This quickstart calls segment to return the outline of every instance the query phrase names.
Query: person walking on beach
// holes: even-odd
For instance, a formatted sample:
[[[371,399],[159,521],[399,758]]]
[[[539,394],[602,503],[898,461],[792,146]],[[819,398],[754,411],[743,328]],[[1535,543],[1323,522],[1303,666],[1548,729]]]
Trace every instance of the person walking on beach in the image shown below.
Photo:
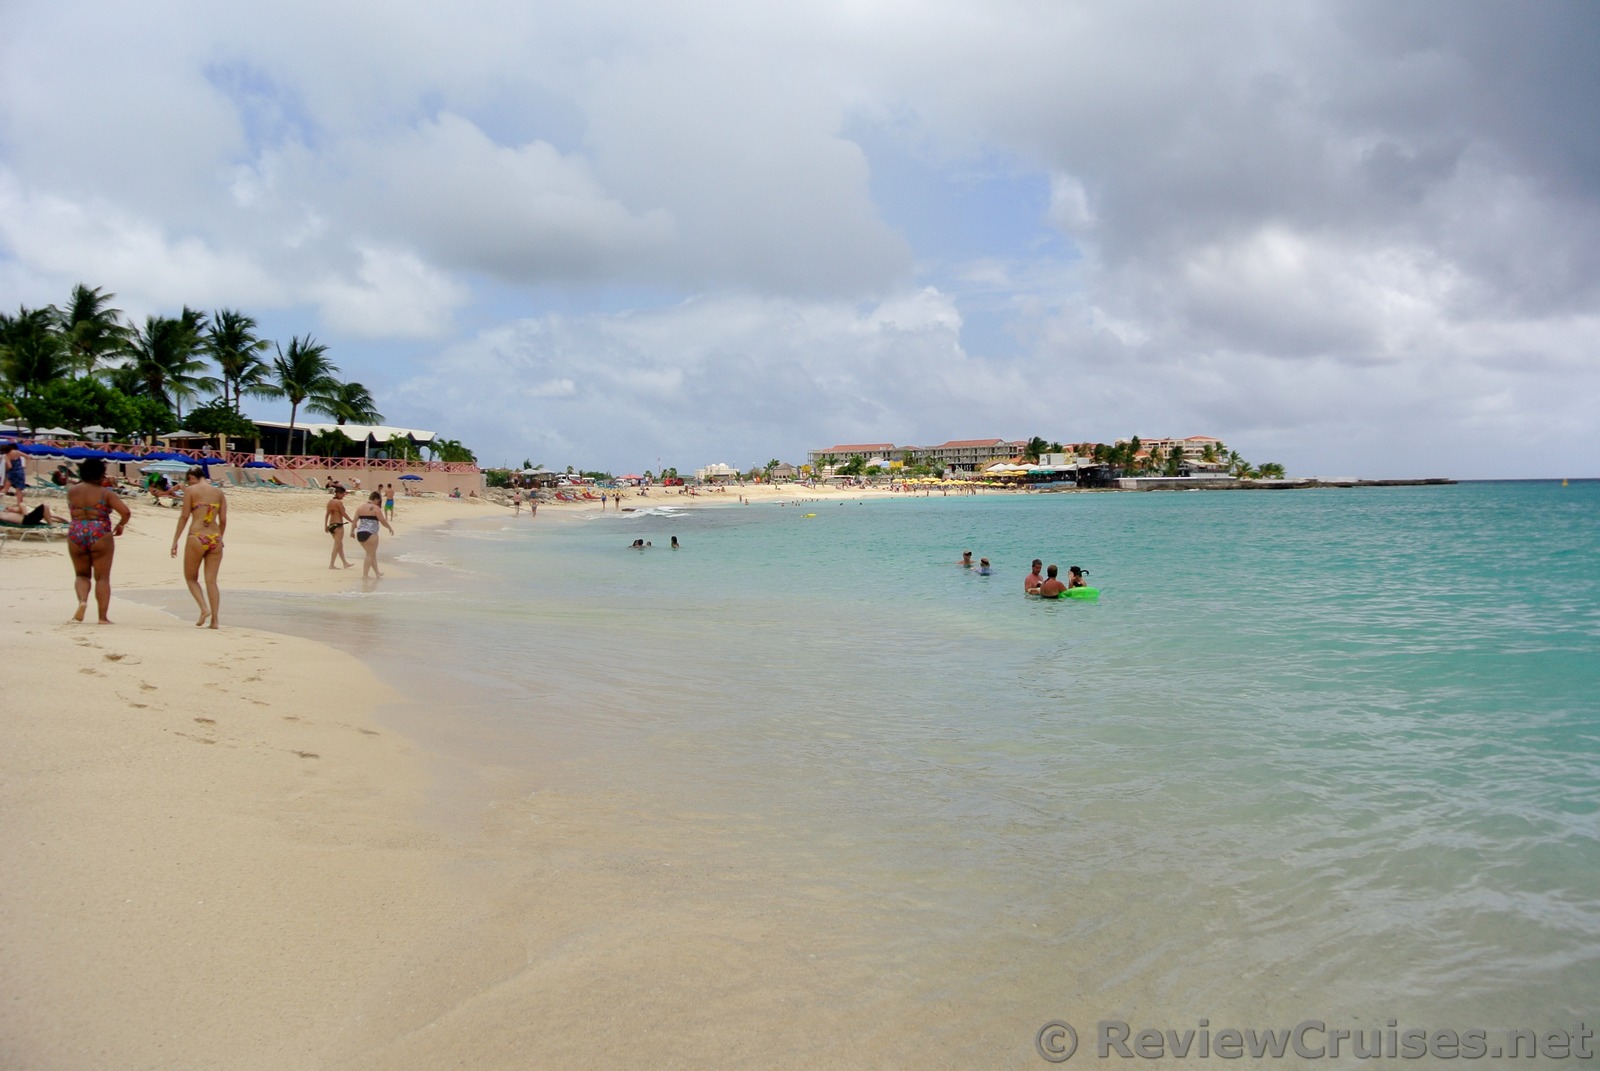
[[[75,588],[78,604],[73,621],[80,622],[84,619],[92,582],[97,603],[99,623],[111,624],[108,616],[111,593],[110,575],[115,551],[114,539],[122,534],[132,514],[114,491],[104,486],[105,466],[103,459],[92,458],[84,461],[79,468],[79,482],[68,490],[67,499],[71,520],[68,531],[68,548],[75,575]],[[120,517],[114,528],[109,521],[112,511]]]
[[[388,520],[392,523],[392,520],[394,512],[395,498],[394,486],[391,482],[383,487],[384,496],[383,509]]]
[[[342,487],[336,487],[327,505],[323,521],[325,529],[333,538],[333,548],[328,569],[335,569],[335,562],[342,562],[344,568],[350,568],[354,565],[347,560],[344,549],[344,529],[351,521],[344,504],[346,490]]]
[[[362,579],[368,578],[369,571],[375,579],[383,577],[377,566],[377,553],[380,523],[393,536],[394,530],[384,515],[380,504],[381,498],[379,492],[373,491],[366,502],[358,507],[355,514],[355,535],[365,552]]]
[[[24,491],[26,487],[26,470],[25,457],[15,442],[8,442],[0,451],[4,456],[4,486],[8,487],[15,498],[17,512],[24,512]]]
[[[185,494],[181,503],[170,555],[176,558],[185,527],[190,525],[190,533],[185,545],[183,569],[186,583],[201,611],[195,627],[205,627],[209,617],[210,628],[217,629],[220,594],[217,579],[223,555],[223,538],[227,522],[227,502],[223,491],[212,484],[201,467],[195,466],[187,471]],[[205,569],[205,584],[203,590],[198,577],[202,563]]]
[[[1041,573],[1043,565],[1042,561],[1038,559],[1033,559],[1031,571],[1024,579],[1024,588],[1025,594],[1036,594],[1044,579]]]
[[[513,496],[512,501],[514,513],[514,517],[520,515],[522,504],[522,494],[520,490],[515,490]]]

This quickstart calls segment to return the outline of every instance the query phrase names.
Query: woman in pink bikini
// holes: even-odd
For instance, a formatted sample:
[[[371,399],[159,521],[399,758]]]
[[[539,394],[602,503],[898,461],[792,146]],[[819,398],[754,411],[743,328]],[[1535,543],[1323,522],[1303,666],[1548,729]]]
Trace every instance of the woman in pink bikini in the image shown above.
[[[96,599],[100,623],[111,623],[108,616],[111,593],[110,576],[115,549],[115,537],[120,536],[131,516],[131,512],[114,491],[104,486],[105,464],[102,459],[92,458],[84,461],[79,468],[80,481],[66,492],[71,521],[68,530],[68,550],[75,574],[75,589],[79,605],[72,620],[80,622],[84,619],[92,582]],[[111,523],[110,516],[114,512],[120,517],[114,528]]]
[[[170,554],[176,558],[185,526],[192,524],[185,545],[183,569],[186,583],[201,611],[195,627],[204,627],[209,619],[211,629],[217,629],[220,594],[217,579],[223,555],[223,537],[227,523],[227,500],[221,489],[211,483],[202,467],[190,467],[186,475],[186,487]],[[203,590],[198,575],[203,563],[205,570],[205,585]]]

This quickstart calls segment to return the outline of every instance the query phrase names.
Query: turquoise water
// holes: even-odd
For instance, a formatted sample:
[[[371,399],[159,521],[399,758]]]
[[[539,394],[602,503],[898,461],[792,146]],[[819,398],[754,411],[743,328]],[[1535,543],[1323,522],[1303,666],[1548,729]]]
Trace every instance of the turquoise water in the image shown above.
[[[528,773],[495,785],[530,800],[542,789],[626,796],[641,810],[728,833],[711,855],[751,874],[785,876],[776,888],[715,886],[730,913],[768,895],[796,920],[778,944],[821,928],[835,937],[841,977],[877,977],[857,994],[882,1022],[908,1024],[941,1007],[966,1037],[994,1036],[964,1052],[980,1062],[998,1043],[1027,1054],[1029,1022],[1139,1014],[1151,1026],[1192,1027],[1197,1016],[1263,1026],[1314,1018],[1371,1024],[1556,1028],[1593,1013],[1600,982],[1600,484],[1488,483],[1461,486],[1246,493],[1072,494],[704,508],[573,520],[511,520],[388,544],[425,574],[370,595],[288,602],[247,599],[251,625],[294,615],[435,695],[426,733],[460,762]],[[1088,568],[1098,603],[1025,600],[1021,582],[1031,558]],[[965,549],[996,563],[988,578],[954,564]]]

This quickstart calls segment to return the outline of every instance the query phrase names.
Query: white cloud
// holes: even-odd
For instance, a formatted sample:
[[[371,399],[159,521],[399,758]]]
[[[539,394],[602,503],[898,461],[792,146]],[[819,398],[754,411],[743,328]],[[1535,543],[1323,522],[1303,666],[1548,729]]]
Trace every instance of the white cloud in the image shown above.
[[[108,287],[130,311],[225,306],[315,316],[319,338],[435,338],[454,378],[404,400],[519,457],[528,436],[565,451],[659,451],[701,442],[708,457],[798,450],[823,439],[1210,432],[1255,440],[1310,468],[1403,453],[1428,470],[1503,473],[1508,462],[1473,437],[1527,442],[1553,458],[1600,429],[1577,399],[1594,395],[1595,309],[1600,306],[1600,161],[1592,134],[1600,104],[1595,5],[1551,5],[1533,20],[1509,8],[1305,0],[1139,5],[1011,0],[645,4],[639,1],[318,4],[303,0],[236,9],[172,0],[127,7],[91,0],[15,0],[0,42],[0,299],[61,300],[76,281]],[[848,134],[868,127],[915,146],[919,175],[881,164]]]

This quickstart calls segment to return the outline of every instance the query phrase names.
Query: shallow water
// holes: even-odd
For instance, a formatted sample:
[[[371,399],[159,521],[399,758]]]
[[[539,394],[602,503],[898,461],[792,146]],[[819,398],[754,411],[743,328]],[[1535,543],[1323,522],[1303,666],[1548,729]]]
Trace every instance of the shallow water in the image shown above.
[[[651,828],[639,851],[678,852],[700,877],[659,923],[715,936],[760,918],[759,939],[715,953],[722,970],[772,988],[789,957],[826,956],[829,984],[804,988],[785,1007],[791,1029],[819,1024],[872,1036],[876,1060],[935,1055],[957,1061],[1032,1060],[1032,1029],[1049,1018],[1131,1018],[1158,1028],[1285,1025],[1312,1017],[1358,1026],[1565,1028],[1594,1009],[1600,965],[1600,484],[1502,483],[1266,493],[1083,494],[666,509],[557,523],[520,519],[387,543],[425,575],[371,594],[291,599],[240,595],[238,620],[323,635],[374,661],[390,679],[429,700],[401,719],[450,761],[459,781],[449,820],[471,824],[493,811],[497,866],[510,875],[549,845],[535,834],[542,799]],[[1020,593],[1032,557],[1088,567],[1099,602],[1040,602]],[[988,578],[955,566],[965,548],[996,563]],[[718,1000],[682,994],[711,1017]],[[724,1016],[749,1011],[730,994]]]

